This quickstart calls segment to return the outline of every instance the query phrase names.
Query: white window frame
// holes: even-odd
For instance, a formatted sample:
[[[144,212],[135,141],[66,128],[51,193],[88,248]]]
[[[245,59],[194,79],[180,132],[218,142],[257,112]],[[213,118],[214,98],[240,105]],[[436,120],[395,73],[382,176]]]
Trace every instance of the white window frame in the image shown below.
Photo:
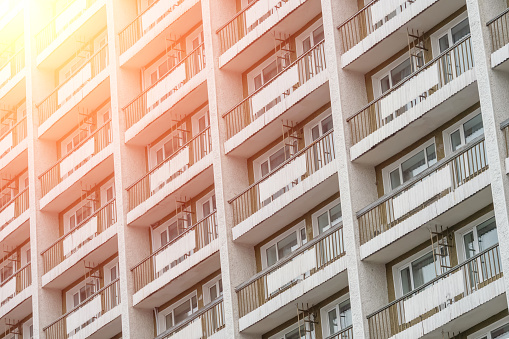
[[[78,210],[85,206],[88,203],[92,204],[91,205],[91,211],[90,215],[93,215],[96,211],[97,210],[94,201],[96,194],[97,193],[93,192],[90,200],[86,199],[82,201],[79,202],[68,211],[64,214],[63,218],[64,226],[64,234],[69,232],[71,230],[70,225],[70,220],[71,216],[75,215],[75,228],[79,225],[76,214]]]
[[[448,24],[438,31],[434,33],[430,36],[432,47],[432,51],[433,57],[437,57],[440,53],[439,40],[442,37],[446,34],[448,34],[449,47],[453,46],[451,33],[451,29],[468,17],[467,11],[465,11],[457,16],[457,17],[451,20]]]
[[[466,146],[464,135],[464,131],[462,127],[464,124],[479,114],[482,116],[481,109],[479,108],[473,112],[469,114],[465,117],[456,123],[452,126],[443,131],[442,137],[443,136],[445,152],[446,155],[453,153],[452,148],[450,137],[452,133],[459,129],[462,141],[462,145],[458,147],[458,150]],[[484,119],[483,121],[483,134],[484,132]]]
[[[261,166],[264,162],[269,161],[269,158],[281,149],[285,147],[285,143],[284,142],[280,142],[262,155],[257,158],[253,161],[255,182],[261,179],[262,177]],[[273,171],[274,170],[269,168],[269,174],[268,175],[273,172]],[[270,161],[269,163],[269,167],[270,167]],[[285,161],[288,160],[287,158]]]
[[[328,212],[329,212],[331,208],[335,207],[337,204],[341,205],[341,202],[339,197],[319,210],[313,213],[311,217],[312,219],[312,223],[313,237],[317,237],[319,235],[318,224],[318,217],[322,215],[323,213]],[[334,227],[342,223],[342,216],[341,219],[338,223],[338,224],[331,226]],[[329,224],[330,222],[330,213],[329,215]]]
[[[208,193],[197,201],[196,203],[197,221],[199,221],[206,217],[206,215],[203,215],[203,204],[209,201],[212,209],[212,214],[214,210],[215,211],[213,208],[212,197],[215,196],[215,190],[213,189]],[[217,208],[217,196],[216,199],[216,210]]]
[[[326,338],[336,333],[330,333],[329,325],[328,320],[328,313],[334,309],[336,309],[338,315],[339,315],[339,311],[338,307],[340,303],[342,303],[350,298],[349,293],[346,293],[346,294],[340,297],[326,305],[320,309],[320,317],[322,326],[322,330],[323,338]],[[342,328],[340,331],[343,330]]]
[[[175,136],[180,135],[181,140],[180,143],[179,148],[183,146],[186,143],[182,139],[183,137],[187,141],[190,139],[186,132],[183,132],[187,129],[186,122],[183,122],[175,131],[166,135],[163,139],[152,145],[152,144],[148,146],[149,160],[151,170],[157,166],[157,152],[162,149],[163,150],[163,162],[168,159],[169,155],[164,154],[165,150],[164,149],[165,144],[171,140]]]
[[[471,231],[474,231],[476,235],[476,241],[477,239],[477,234],[475,229],[481,224],[486,221],[494,217],[494,211],[490,211],[473,221],[463,227],[459,230],[455,232],[455,241],[458,260],[461,263],[466,261],[466,255],[464,247],[464,236]]]
[[[24,323],[23,322],[22,328],[23,338],[28,339],[32,339],[34,338],[33,333],[34,335],[33,328],[33,318],[30,319]],[[30,336],[30,327],[32,327],[32,336]]]
[[[173,312],[173,310],[187,300],[189,302],[191,302],[192,297],[195,297],[197,301],[197,309],[195,312],[199,310],[198,301],[199,303],[198,298],[197,292],[196,290],[183,297],[168,307],[158,313],[159,325],[158,333],[160,334],[166,330],[166,316]],[[174,320],[174,315],[173,317],[173,322]],[[174,326],[176,325],[174,322]]]
[[[286,328],[278,333],[269,337],[268,339],[285,339],[286,334],[298,328],[300,324],[298,322],[296,323],[291,325]],[[313,339],[316,337],[315,330],[315,328],[311,333],[311,338]],[[307,322],[303,324],[309,329],[310,324]],[[307,335],[306,338],[308,338]]]
[[[385,194],[394,191],[391,187],[390,175],[394,170],[399,169],[401,183],[399,187],[404,184],[402,175],[401,166],[404,162],[411,158],[420,152],[424,151],[425,156],[428,157],[425,151],[427,147],[432,146],[430,145],[435,144],[435,154],[437,154],[436,144],[434,136],[433,137],[427,141],[423,143],[407,154],[403,156],[394,162],[387,166],[382,169],[382,173],[383,185]],[[435,160],[438,161],[438,159]]]
[[[262,74],[262,71],[266,68],[272,63],[276,61],[277,63],[278,58],[276,58],[276,55],[271,55],[259,65],[248,73],[247,74],[248,93],[251,94],[255,91],[255,85],[254,80],[258,75]],[[282,64],[283,69],[287,67],[289,65]],[[277,77],[279,73],[281,74],[282,68],[275,77],[273,79]],[[265,83],[261,86],[263,87],[267,82],[263,82]]]
[[[168,227],[174,223],[177,222],[177,228],[178,226],[178,217],[176,214],[175,216],[165,222],[156,228],[152,231],[152,248],[156,251],[162,247],[161,239],[161,235],[164,231],[168,232],[168,231]],[[188,227],[193,226],[189,224],[184,226]]]
[[[194,115],[191,118],[192,135],[193,137],[199,134],[199,121],[202,117],[206,117],[207,126],[210,126],[210,116],[209,109],[208,105],[202,109]]]
[[[207,305],[212,302],[210,294],[210,288],[214,286],[215,285],[219,292],[219,282],[221,281],[222,284],[222,278],[221,274],[220,274],[213,278],[209,281],[202,285],[203,294],[204,298],[204,305]],[[223,290],[224,292],[224,288],[223,286]]]
[[[160,74],[160,70],[159,69],[164,63],[168,62],[169,58],[175,59],[174,65],[177,65],[182,59],[184,57],[180,51],[177,51],[183,48],[185,43],[181,41],[175,44],[175,49],[171,55],[165,54],[161,57],[151,63],[147,66],[143,67],[141,71],[142,75],[142,86],[144,90],[153,85],[152,84],[151,77],[154,72],[157,72],[157,79],[154,84],[160,80],[164,74]],[[168,68],[167,73],[175,66],[168,65]],[[172,57],[176,55],[176,58]]]
[[[312,143],[312,129],[316,126],[318,125],[320,129],[321,135],[323,135],[321,124],[321,122],[329,116],[333,114],[331,108],[327,108],[327,109],[308,123],[303,127],[305,144],[308,145]]]
[[[203,28],[204,27],[200,26],[189,34],[186,38],[186,47],[187,55],[193,51],[193,40],[197,39],[198,37],[200,41],[199,46],[203,43],[204,36],[203,38]]]
[[[318,43],[321,41],[314,41],[313,36],[314,31],[320,27],[321,26],[323,26],[323,22],[322,18],[320,18],[303,32],[298,36],[295,39],[296,44],[297,56],[301,56],[303,53],[303,42],[306,38],[310,37],[312,44],[312,49]]]
[[[489,339],[492,339],[491,334],[492,331],[497,329],[509,323],[509,316],[507,316],[491,324],[476,332],[472,334],[467,336],[467,339],[480,339],[485,337]]]
[[[266,250],[271,247],[275,245],[277,246],[277,243],[288,236],[293,233],[297,233],[298,246],[296,250],[305,244],[311,239],[307,239],[306,224],[304,219],[300,221],[290,229],[273,239],[269,242],[260,247],[260,251],[262,263],[262,269],[268,268],[267,261]],[[306,235],[306,239],[304,242],[300,233],[303,228]],[[280,261],[285,258],[278,258],[276,263]],[[276,253],[277,255],[277,250]]]
[[[99,208],[103,207],[108,201],[107,198],[107,190],[111,188],[113,192],[113,198],[111,199],[115,199],[116,194],[115,189],[115,185],[114,178],[112,178],[106,183],[100,187],[101,201],[103,202]]]
[[[87,282],[88,281],[84,280],[78,284],[68,291],[66,293],[66,307],[67,311],[74,309],[74,296],[77,292],[79,295],[81,288],[82,288],[87,286]],[[94,293],[93,291],[92,295],[96,293],[101,288],[99,279],[97,278],[92,278],[92,280],[96,280],[96,284],[94,288]],[[84,300],[80,300],[80,302],[78,305],[82,304]]]

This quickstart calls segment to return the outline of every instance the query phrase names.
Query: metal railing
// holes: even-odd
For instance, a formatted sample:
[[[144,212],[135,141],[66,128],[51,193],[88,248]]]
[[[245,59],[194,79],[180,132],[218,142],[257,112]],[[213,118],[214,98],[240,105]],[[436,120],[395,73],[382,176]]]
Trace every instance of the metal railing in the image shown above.
[[[392,302],[380,310],[367,316],[370,334],[370,338],[375,339],[386,339],[411,327],[436,314],[467,296],[472,294],[498,279],[503,275],[499,252],[499,246],[497,244],[476,255],[416,289]],[[430,309],[423,307],[422,302],[416,306],[416,299],[412,300],[415,297],[419,298],[420,294],[428,292],[428,288],[433,288],[447,280],[452,284],[459,282],[464,282],[459,286],[454,286],[458,294],[447,297],[438,305]],[[417,315],[415,308],[422,307],[417,312],[422,314]]]
[[[487,23],[490,33],[491,38],[492,52],[494,52],[509,43],[509,8],[508,8]]]
[[[23,141],[27,136],[27,121],[26,116],[16,123],[7,131],[1,136],[0,135],[0,140],[4,140],[2,139],[9,137],[9,134],[12,138],[12,145],[11,149],[15,147]],[[0,154],[0,158],[2,158],[5,154],[9,154],[7,152],[3,154]]]
[[[173,266],[185,258],[191,256],[196,252],[205,247],[218,237],[217,222],[216,212],[215,211],[187,229],[177,237],[157,250],[130,270],[133,272],[135,292],[137,292],[145,286],[158,278],[168,270],[166,269],[156,272],[156,267],[157,255],[173,245],[185,236],[190,234],[191,231],[194,231],[195,237],[194,242],[195,248],[181,258],[174,261],[169,269],[171,271]],[[158,260],[165,260],[162,258]]]
[[[0,209],[0,213],[1,213],[12,204],[14,204],[14,215],[13,219],[0,226],[0,231],[9,225],[11,221],[16,219],[18,217],[23,213],[28,210],[29,204],[29,188],[27,187],[22,191],[20,192],[7,203],[3,205]]]
[[[32,282],[31,277],[31,264],[27,263],[22,267],[15,272],[0,285],[0,289],[2,289],[7,285],[11,283],[14,278],[15,286],[13,286],[14,291],[12,295],[6,295],[3,292],[2,296],[4,300],[0,300],[0,306],[2,306],[8,302],[11,299],[17,295],[30,286]]]
[[[3,73],[5,67],[10,67],[9,75],[4,81],[0,83],[0,86],[2,86],[10,80],[22,70],[25,66],[25,60],[24,37],[24,33],[21,36],[14,40],[12,44],[8,45],[0,54],[2,60],[4,59],[3,55],[6,54],[8,55],[8,59],[0,65],[0,69]]]
[[[140,120],[152,110],[177,91],[185,84],[201,71],[205,66],[205,53],[204,44],[201,44],[181,60],[170,70],[155,83],[150,86],[123,108],[126,118],[126,127],[129,128]],[[168,88],[164,95],[160,95],[158,85],[169,79],[170,81],[174,71],[179,72],[183,71],[181,70],[182,65],[185,69],[185,79],[177,84],[172,88]],[[159,95],[161,96],[153,102],[148,103],[147,100]],[[173,76],[180,76],[180,74],[174,75]]]
[[[381,96],[370,103],[355,114],[347,119],[347,121],[350,127],[352,144],[356,144],[360,141],[392,121],[395,116],[403,115],[407,110],[423,101],[440,89],[465,72],[473,68],[474,64],[470,35],[458,41],[458,42],[409,76],[402,82],[392,88]],[[382,109],[383,100],[391,94],[404,86],[431,67],[437,67],[438,75],[438,83],[430,89],[428,89],[417,98],[411,98],[410,101],[389,116],[384,116]]]
[[[186,171],[193,165],[211,152],[212,146],[210,132],[210,127],[194,137],[178,149],[171,155],[126,189],[128,193],[129,201],[129,212],[137,206],[145,201],[151,196],[157,192],[168,183],[172,181]],[[181,168],[175,169],[168,169],[173,173],[172,175],[161,173],[165,167],[179,166],[177,161],[174,165],[172,161],[186,152],[190,153],[187,164]]]
[[[500,128],[501,129],[504,136],[505,145],[506,151],[506,157],[509,157],[509,119],[508,119],[501,123]]]
[[[84,245],[116,223],[117,218],[115,198],[107,203],[71,230],[58,239],[49,247],[41,253],[43,259],[44,273],[48,272],[73,254],[80,247]],[[97,233],[95,233],[90,237],[81,241],[77,248],[73,248],[66,254],[64,250],[64,242],[69,240],[76,232],[94,218],[97,218]]]
[[[266,303],[274,297],[298,283],[299,281],[307,279],[314,274],[344,255],[345,253],[343,234],[343,228],[341,224],[340,226],[329,230],[301,247],[286,258],[263,270],[244,283],[235,288],[237,294],[239,306],[239,316],[242,317]],[[302,256],[307,254],[310,250],[315,252],[313,256],[316,261],[310,271],[295,277],[292,281],[273,291],[269,288],[268,277],[274,272]]]
[[[76,94],[80,90],[90,81],[108,66],[109,61],[108,54],[108,45],[106,44],[98,50],[79,68],[74,71],[65,81],[60,84],[52,91],[50,95],[37,105],[37,108],[39,116],[39,124],[43,123],[63,105],[70,97],[62,97],[69,93],[60,92],[60,89],[71,81],[74,81],[75,76],[79,76],[82,71],[86,66],[90,65],[91,74],[88,80],[86,79],[81,83],[79,87],[73,89],[71,96]]]
[[[317,171],[333,161],[335,158],[333,130],[331,130],[284,162],[267,175],[251,185],[244,191],[228,201],[232,206],[235,226],[268,204],[281,195],[285,193],[300,183],[300,181],[310,176]],[[298,178],[290,184],[271,196],[269,199],[262,200],[260,196],[260,184],[270,178],[281,170],[286,166],[299,159],[304,156],[306,169],[304,175]]]
[[[168,8],[166,12],[159,13],[160,16],[144,29],[143,26],[143,18],[146,13],[154,8],[158,4],[165,0],[158,0],[153,3],[144,10],[144,11],[137,15],[135,19],[124,27],[119,34],[119,39],[120,53],[122,54],[130,48],[159,22],[168,15],[176,8],[182,4],[186,0],[179,0],[174,4]]]
[[[218,332],[225,327],[225,322],[223,298],[221,296],[220,298],[212,302],[204,308],[191,315],[180,323],[158,335],[155,339],[165,339],[173,337],[173,335],[178,335],[179,331],[184,329],[196,321],[201,322],[202,335],[200,337],[201,339],[205,339]]]
[[[360,240],[361,244],[365,243],[390,229],[442,197],[456,189],[488,169],[484,137],[479,137],[468,146],[456,152],[441,160],[392,192],[385,195],[373,203],[357,213],[360,231]],[[401,212],[395,213],[395,201],[401,194],[409,191],[418,185],[422,186],[422,182],[427,180],[432,176],[444,170],[450,172],[450,183],[445,183],[446,188],[429,199],[412,207],[408,212]]]
[[[67,329],[67,318],[77,312],[91,303],[94,299],[99,298],[101,299],[101,307],[97,314],[80,326],[82,328],[99,319],[100,317],[120,304],[120,286],[119,279],[117,279],[99,290],[73,309],[61,316],[51,324],[43,328],[47,339],[66,339],[72,337],[80,328],[72,329]]]
[[[41,183],[42,193],[44,197],[48,192],[59,184],[73,172],[82,166],[110,144],[112,141],[111,120],[108,121],[73,148],[73,150],[61,158],[51,167],[39,176]],[[64,160],[68,159],[76,153],[82,146],[86,147],[86,143],[93,139],[94,149],[92,154],[88,156],[81,162],[73,165],[68,171],[65,171],[65,166],[63,170],[61,165]]]
[[[339,32],[341,39],[341,52],[345,53],[376,30],[383,26],[385,22],[386,22],[403,11],[416,1],[407,1],[401,5],[391,13],[383,18],[385,19],[375,22],[373,21],[372,10],[373,5],[378,2],[383,0],[374,0],[368,4],[355,14],[340,25],[338,27]]]
[[[280,8],[285,5],[286,1],[274,2],[272,7],[265,13],[264,13],[254,20],[252,20],[253,13],[249,16],[250,18],[246,20],[247,13],[252,9],[258,5],[258,0],[252,2],[246,7],[239,12],[231,19],[217,30],[215,33],[219,35],[220,45],[220,53],[223,53],[229,49],[261,23],[275,13]]]
[[[36,49],[37,54],[39,54],[55,40],[60,32],[67,28],[71,23],[75,21],[82,15],[83,11],[85,11],[93,5],[97,0],[86,0],[86,5],[82,12],[68,19],[69,15],[70,14],[66,11],[74,6],[76,2],[82,0],[76,0],[69,3],[61,12],[54,16],[44,28],[35,35]],[[62,18],[65,18],[63,23],[57,24],[59,19],[62,20]],[[59,27],[57,32],[57,26]]]
[[[353,326],[351,325],[340,331],[325,338],[326,339],[353,339]]]
[[[326,69],[326,65],[324,45],[324,41],[321,41],[310,50],[302,55],[290,65],[284,69],[276,76],[257,90],[244,99],[238,104],[222,116],[226,120],[227,136],[228,139],[242,130],[263,114],[266,108],[263,108],[261,112],[254,112],[253,108],[252,99],[258,94],[279,78],[284,76],[289,72],[298,72],[298,82],[293,84],[291,88],[279,88],[280,95],[275,100],[280,100],[285,97],[290,95],[298,88],[306,83],[311,79],[321,72]]]

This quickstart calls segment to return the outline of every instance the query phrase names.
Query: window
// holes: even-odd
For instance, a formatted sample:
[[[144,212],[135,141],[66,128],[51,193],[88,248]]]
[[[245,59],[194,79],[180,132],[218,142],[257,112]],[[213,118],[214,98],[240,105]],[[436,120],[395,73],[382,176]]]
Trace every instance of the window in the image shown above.
[[[307,242],[306,230],[304,220],[290,230],[284,233],[261,247],[262,261],[262,267],[265,268],[273,265],[280,260],[292,253]]]
[[[449,145],[450,145],[448,149],[453,152],[469,143],[471,141],[484,134],[482,117],[481,113],[477,113],[468,117],[464,119],[458,124],[451,129],[448,129],[446,135]]]
[[[339,299],[324,307],[321,312],[322,324],[322,330],[324,334],[324,337],[333,335],[347,328],[352,325],[352,318],[350,302],[348,296]],[[347,339],[349,337],[347,335],[341,338]]]
[[[456,43],[464,37],[470,34],[470,30],[468,18],[460,20],[462,21],[456,24],[455,24],[443,34],[438,38],[439,53],[443,52]]]
[[[293,325],[275,335],[270,337],[269,339],[314,339],[315,337],[314,328],[313,323],[307,323],[300,326],[297,324]]]
[[[97,291],[99,290],[99,279],[92,279],[92,281],[89,281],[72,294],[72,308],[75,308],[85,301],[90,297]]]
[[[92,199],[95,197],[95,193],[91,198],[86,200],[84,203],[68,216],[68,223],[69,231],[73,229],[78,226],[90,217],[95,211],[95,204]]]
[[[198,310],[197,297],[196,292],[194,292],[170,307],[166,310],[161,313],[162,317],[162,322],[160,332],[170,328],[180,323],[190,316]]]
[[[200,220],[208,216],[217,210],[215,193],[213,190],[197,202],[197,206],[198,212],[197,216],[199,220]]]
[[[204,304],[206,305],[215,300],[219,298],[223,295],[223,289],[221,275],[218,275],[218,276],[214,278],[210,281],[203,285],[204,300]]]
[[[338,225],[342,220],[342,214],[341,205],[338,198],[337,200],[329,204],[323,208],[316,212],[312,214],[313,231],[316,237],[317,236]]]
[[[322,23],[317,23],[312,26],[312,28],[308,31],[302,34],[304,35],[299,37],[296,40],[300,41],[301,47],[298,51],[299,55],[302,55],[310,50],[324,39],[324,31]]]
[[[171,242],[175,239],[181,234],[185,232],[190,225],[191,227],[191,215],[186,213],[185,218],[188,220],[184,220],[181,218],[174,218],[170,221],[166,223],[161,227],[159,231],[160,241],[160,245],[158,248],[162,247]]]
[[[465,259],[469,259],[477,254],[498,243],[498,237],[496,227],[495,218],[493,217],[475,227],[470,231],[463,235],[463,240]]]
[[[151,148],[150,152],[152,159],[152,166],[154,167],[160,164],[169,157],[180,148],[187,142],[186,125],[185,123],[178,126],[177,130],[172,133],[159,142]]]
[[[509,318],[506,317],[502,319],[491,324],[479,331],[466,337],[468,339],[504,339],[509,338]]]
[[[404,183],[410,180],[437,162],[436,149],[434,141],[433,140],[426,143],[417,150],[404,157],[395,163],[383,169],[382,172],[384,179],[384,186],[386,192],[392,191]]]

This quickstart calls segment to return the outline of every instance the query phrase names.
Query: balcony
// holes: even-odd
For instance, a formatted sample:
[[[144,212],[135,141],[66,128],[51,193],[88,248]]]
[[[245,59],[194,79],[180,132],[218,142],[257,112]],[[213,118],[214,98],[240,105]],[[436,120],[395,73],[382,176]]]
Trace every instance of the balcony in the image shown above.
[[[507,308],[505,297],[505,290],[502,277],[503,276],[498,244],[471,258],[413,291],[392,302],[380,310],[368,316],[369,329],[371,338],[379,339],[396,338],[433,338],[440,337],[445,333],[460,333],[498,313]]]
[[[207,93],[205,65],[205,51],[203,43],[191,52],[154,84],[146,89],[127,105],[123,108],[126,120],[125,141],[144,146],[152,141],[154,135],[161,135],[170,126],[174,123],[172,112],[191,112],[207,101]]]
[[[505,71],[509,71],[509,63],[505,62],[509,59],[509,37],[507,33],[509,29],[509,7],[507,9],[491,20],[487,24],[490,32],[492,49],[491,58],[491,67],[494,68]]]
[[[353,339],[353,327],[351,324],[350,326],[336,333],[325,338],[326,339]]]
[[[62,61],[70,59],[74,54],[77,42],[74,37],[79,37],[83,41],[88,41],[99,33],[101,29],[106,26],[106,11],[105,0],[75,0],[70,2],[61,12],[51,19],[47,25],[38,33],[35,35],[36,51],[37,55],[36,60],[37,67],[57,69]]]
[[[480,137],[471,143],[469,147],[465,147],[441,160],[392,192],[387,194],[357,213],[361,243],[360,252],[361,258],[386,263],[429,239],[429,230],[425,227],[420,227],[430,222],[446,227],[451,226],[464,219],[465,215],[469,215],[491,203],[490,177],[488,169],[484,137]]]
[[[245,191],[228,201],[232,206],[235,225],[232,230],[234,240],[244,243],[254,245],[265,239],[270,235],[278,231],[276,225],[287,225],[297,217],[309,211],[314,205],[308,201],[322,201],[331,196],[339,190],[335,157],[333,131],[331,130],[284,162],[271,173],[249,186]]]
[[[83,273],[82,262],[100,262],[118,252],[116,235],[117,233],[117,217],[115,200],[108,202],[94,213],[79,224],[73,229],[59,238],[48,248],[41,253],[43,261],[44,273],[42,280],[42,286],[49,288],[63,289],[68,285],[69,281],[76,281]]]
[[[244,333],[263,334],[269,329],[276,327],[295,317],[295,304],[308,302],[313,304],[326,298],[348,286],[346,271],[346,261],[342,258],[345,254],[343,235],[343,227],[339,226],[329,230],[300,248],[284,259],[260,272],[246,282],[236,288],[239,306],[239,330]]]
[[[283,70],[274,78],[242,101],[223,116],[226,123],[227,140],[225,144],[225,153],[245,157],[251,156],[268,145],[274,136],[281,133],[281,119],[289,119],[293,121],[302,121],[305,117],[330,101],[324,46],[324,40]],[[274,100],[277,104],[273,105]]]
[[[396,154],[453,118],[457,114],[465,110],[479,101],[471,40],[469,35],[409,76],[404,81],[387,92],[347,119],[351,131],[352,145],[350,152],[352,160],[371,165],[376,165]]]
[[[374,0],[338,27],[341,43],[341,63],[345,69],[365,73],[377,66],[381,61],[389,59],[394,53],[408,47],[407,29],[422,32],[427,32],[465,5],[465,0],[424,0],[408,1]]]
[[[39,176],[43,196],[40,200],[40,210],[57,211],[63,210],[63,206],[67,206],[69,201],[74,201],[82,195],[81,187],[88,187],[92,186],[106,178],[109,174],[113,172],[113,156],[111,128],[111,119],[105,124],[79,143],[72,151],[60,159],[51,167]]]
[[[24,99],[26,94],[25,89],[26,83],[24,39],[24,35],[22,35],[14,41],[12,45],[10,45],[1,52],[0,55],[8,55],[7,61],[0,66],[0,97],[5,104],[16,105]]]
[[[27,135],[27,122],[26,117],[24,117],[14,125],[0,137],[0,169],[5,173],[3,174],[13,176],[17,175],[26,168],[28,163],[27,158],[27,143],[26,139]]]
[[[39,138],[45,138],[56,139],[55,134],[62,133],[62,131],[68,131],[69,126],[73,125],[80,119],[78,111],[70,111],[79,104],[82,108],[95,107],[108,99],[110,95],[109,84],[107,80],[109,76],[108,62],[108,45],[105,45],[97,51],[78,69],[73,72],[67,80],[57,86],[50,95],[37,105],[39,117],[39,125],[38,132]]]
[[[18,315],[24,314],[23,315],[28,316],[31,312],[31,303],[32,289],[30,287],[32,283],[31,278],[31,266],[29,262],[12,274],[11,277],[4,281],[0,286],[0,318],[4,319],[15,313]]]
[[[43,329],[47,339],[82,338],[108,338],[112,337],[121,331],[120,288],[120,283],[118,278],[92,295],[79,305],[59,318],[54,322]]]
[[[172,338],[175,334],[176,338],[193,338],[198,337],[201,339],[213,338],[220,339],[225,335],[222,331],[225,327],[224,306],[222,296],[221,298],[213,302],[173,327],[167,330],[163,333],[157,336],[156,339],[165,339]]]
[[[130,23],[119,32],[120,55],[119,60],[121,66],[132,68],[141,68],[150,60],[154,59],[158,54],[164,50],[163,48],[167,43],[167,37],[171,34],[173,36],[183,36],[201,21],[201,8],[199,0],[179,0],[167,1],[159,0],[154,2],[145,10],[141,13]]]
[[[274,50],[274,37],[271,31],[275,30],[288,36],[294,34],[308,22],[321,13],[321,2],[314,0],[293,0],[279,1],[257,0],[252,2],[245,8],[238,13],[228,22],[215,32],[219,35],[220,45],[219,67],[240,72],[244,71],[258,60]]]
[[[29,189],[27,187],[13,198],[0,209],[0,242],[10,243],[14,241],[20,241],[16,239],[23,234],[29,236],[30,232],[29,227],[29,214],[28,210],[29,204]],[[23,238],[27,238],[24,235]]]
[[[219,246],[216,211],[188,228],[183,233],[162,247],[131,269],[134,280],[135,293],[132,298],[134,306],[149,308],[160,306],[165,300],[170,300],[189,287],[189,281],[200,281],[216,271],[220,268],[219,257]]]
[[[174,199],[169,198],[185,190],[186,196],[194,196],[213,183],[212,158],[212,144],[210,132],[210,127],[202,132],[194,137],[176,151],[170,156],[140,179],[127,188],[129,200],[129,211],[127,215],[127,221],[129,225],[140,226],[146,226],[154,223],[170,213],[175,208]]]

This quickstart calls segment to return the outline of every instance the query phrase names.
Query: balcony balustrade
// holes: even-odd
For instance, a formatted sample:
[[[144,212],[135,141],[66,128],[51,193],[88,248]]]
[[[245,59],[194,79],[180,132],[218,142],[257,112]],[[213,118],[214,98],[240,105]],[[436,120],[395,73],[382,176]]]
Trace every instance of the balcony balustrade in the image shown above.
[[[7,303],[13,298],[19,294],[31,285],[31,267],[30,262],[19,269],[15,272],[0,285],[0,306],[3,306]]]

